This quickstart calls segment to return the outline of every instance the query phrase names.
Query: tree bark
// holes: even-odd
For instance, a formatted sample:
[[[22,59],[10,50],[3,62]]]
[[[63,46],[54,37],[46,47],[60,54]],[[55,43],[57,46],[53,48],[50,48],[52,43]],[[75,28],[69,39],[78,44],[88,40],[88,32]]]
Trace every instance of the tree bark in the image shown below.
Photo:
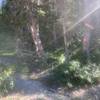
[[[39,28],[38,23],[36,26],[36,21],[35,23],[34,19],[30,20],[32,21],[32,24],[28,27],[30,27],[31,35],[32,33],[32,38],[34,42],[36,48],[36,52],[39,57],[42,57],[44,53],[44,52],[41,40],[39,34]]]
[[[64,23],[63,21],[63,35],[64,41],[65,53],[65,59],[68,64],[69,58],[69,52],[68,47],[68,43],[66,35],[66,27]]]
[[[29,21],[29,25],[28,23],[29,26],[28,26],[30,30],[32,37],[33,40],[36,48],[36,52],[39,57],[42,57],[44,54],[44,52],[41,40],[39,34],[39,25],[36,19],[37,18],[34,18],[32,10],[33,9],[32,0],[29,1],[31,2],[27,1],[28,3],[29,14],[28,12],[29,19],[28,17]],[[39,1],[38,3],[40,3]]]

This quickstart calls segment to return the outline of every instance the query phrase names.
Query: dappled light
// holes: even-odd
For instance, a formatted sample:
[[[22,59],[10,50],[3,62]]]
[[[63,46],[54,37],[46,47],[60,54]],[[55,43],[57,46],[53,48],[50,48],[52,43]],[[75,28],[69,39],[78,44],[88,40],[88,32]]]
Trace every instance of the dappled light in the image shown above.
[[[11,99],[18,100],[25,100],[23,99],[30,100],[100,100],[100,85],[99,87],[100,81],[100,0],[0,0],[0,100],[7,100]]]

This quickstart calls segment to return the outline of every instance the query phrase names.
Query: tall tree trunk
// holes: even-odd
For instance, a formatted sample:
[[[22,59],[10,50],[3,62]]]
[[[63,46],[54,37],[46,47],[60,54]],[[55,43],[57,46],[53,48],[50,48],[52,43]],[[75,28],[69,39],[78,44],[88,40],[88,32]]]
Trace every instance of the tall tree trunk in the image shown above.
[[[53,28],[53,36],[55,45],[57,45],[57,38],[56,27],[56,23],[54,23]],[[49,0],[52,1],[54,3],[53,8],[50,9],[53,9],[55,12],[56,17],[57,15],[57,4],[56,6],[57,2],[58,1],[54,0],[55,1]],[[56,22],[56,21],[55,20],[55,22]]]
[[[34,42],[36,48],[36,52],[39,57],[42,57],[44,53],[44,52],[41,40],[39,34],[39,25],[36,19],[37,18],[34,18],[32,10],[33,10],[32,0],[26,2],[28,2],[29,14],[28,12],[29,16],[28,14],[29,18],[29,24],[28,25],[30,26],[28,26],[32,35],[32,38]],[[38,2],[38,6],[40,4],[40,0]]]
[[[39,28],[38,23],[37,25],[35,21],[32,17],[31,22],[32,22],[29,27],[30,27],[31,35],[32,33],[32,38],[34,42],[36,49],[37,55],[40,57],[42,57],[44,53],[44,52],[41,40],[39,34]]]
[[[92,33],[94,32],[93,29],[94,29],[92,16],[87,17],[84,21],[84,28],[83,41],[83,47],[84,55],[86,55],[88,63],[89,61],[90,63],[90,46]],[[94,10],[95,6],[98,6],[94,4],[97,2],[93,0],[84,0],[84,15],[88,14],[89,13]],[[91,4],[88,3],[91,1]]]
[[[69,60],[69,52],[68,47],[68,43],[66,35],[66,29],[65,22],[63,22],[63,36],[64,40],[65,52],[65,58],[67,63]]]
[[[53,30],[53,40],[55,45],[57,45],[57,39],[56,28],[55,24],[54,23]]]
[[[61,14],[63,15],[62,21],[63,29],[63,35],[65,48],[65,57],[67,64],[69,60],[69,56],[68,43],[69,41],[68,40],[69,34],[65,34],[67,33],[66,26],[66,21],[67,17],[65,13]],[[63,6],[63,11],[67,10],[66,9],[66,5],[65,7],[66,2],[67,1],[63,0],[64,8]]]

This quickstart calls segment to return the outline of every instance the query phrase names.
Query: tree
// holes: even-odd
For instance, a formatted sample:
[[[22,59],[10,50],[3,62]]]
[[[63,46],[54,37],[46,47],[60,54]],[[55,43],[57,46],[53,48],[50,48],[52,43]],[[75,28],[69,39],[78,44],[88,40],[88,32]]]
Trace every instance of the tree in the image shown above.
[[[42,57],[44,53],[44,52],[41,40],[39,34],[39,26],[36,14],[37,6],[38,6],[37,3],[36,3],[32,0],[8,0],[5,9],[6,7],[6,14],[8,18],[8,19],[11,23],[17,27],[18,30],[19,28],[22,32],[23,26],[28,29],[29,32],[31,33],[32,37],[33,40],[36,48],[37,55],[40,57]]]
[[[62,23],[62,29],[63,33],[62,31],[63,34],[62,35],[64,40],[65,52],[66,61],[70,60],[69,59],[70,54],[69,56],[69,49],[68,51],[69,46],[73,40],[73,36],[75,36],[76,35],[74,31],[74,33],[72,32],[72,28],[74,24],[78,19],[79,17],[78,18],[79,13],[78,15],[79,11],[78,9],[79,5],[79,0],[75,1],[71,0],[64,0],[60,1],[62,0],[57,0],[56,2],[57,10],[58,14],[59,12],[60,18],[59,18],[61,25]]]

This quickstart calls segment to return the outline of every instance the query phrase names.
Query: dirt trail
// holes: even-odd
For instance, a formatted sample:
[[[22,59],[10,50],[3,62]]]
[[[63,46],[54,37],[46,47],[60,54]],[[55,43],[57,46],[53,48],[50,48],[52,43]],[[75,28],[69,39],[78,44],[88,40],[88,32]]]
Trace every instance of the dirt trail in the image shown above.
[[[92,87],[88,89],[80,89],[74,90],[71,92],[65,92],[65,95],[59,94],[59,93],[55,91],[55,92],[50,91],[50,88],[46,87],[43,83],[38,80],[30,80],[26,78],[19,76],[21,75],[17,75],[15,76],[16,80],[16,87],[14,92],[8,96],[0,99],[1,100],[26,100],[24,99],[29,100],[100,100],[100,85]]]

